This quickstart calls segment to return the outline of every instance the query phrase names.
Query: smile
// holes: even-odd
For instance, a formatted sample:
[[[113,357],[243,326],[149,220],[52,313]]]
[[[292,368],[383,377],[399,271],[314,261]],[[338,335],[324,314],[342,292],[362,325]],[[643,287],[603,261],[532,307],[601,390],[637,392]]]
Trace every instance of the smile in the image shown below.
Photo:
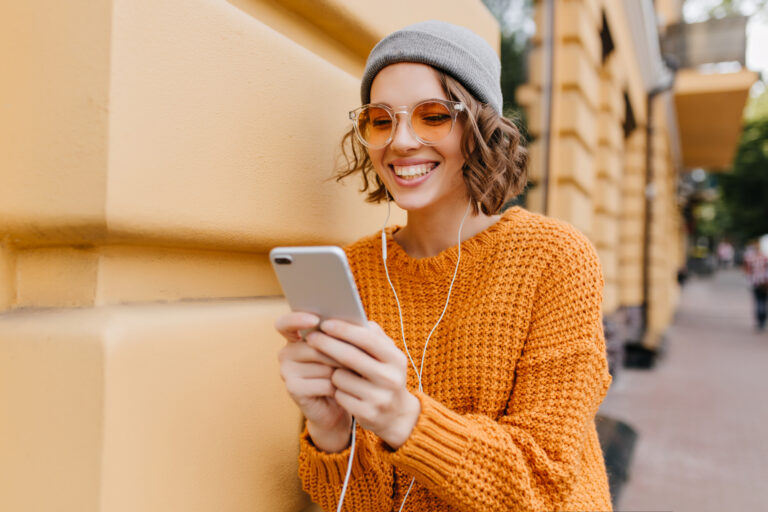
[[[438,164],[434,162],[428,163],[406,166],[390,166],[398,177],[407,180],[413,179],[424,176],[430,173]]]

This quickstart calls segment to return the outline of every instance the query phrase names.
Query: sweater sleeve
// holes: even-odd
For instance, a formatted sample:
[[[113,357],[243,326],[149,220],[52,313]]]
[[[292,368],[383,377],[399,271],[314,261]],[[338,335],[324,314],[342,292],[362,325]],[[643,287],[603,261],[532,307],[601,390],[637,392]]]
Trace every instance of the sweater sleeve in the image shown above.
[[[344,510],[352,510],[362,512],[378,512],[391,509],[393,501],[392,495],[393,485],[393,468],[390,464],[383,462],[373,448],[377,441],[375,435],[364,430],[358,425],[356,429],[356,446],[350,479],[344,501]],[[313,501],[321,506],[324,511],[336,512],[349,460],[350,448],[338,453],[328,453],[318,450],[314,445],[305,427],[300,440],[299,475],[305,491],[309,494]]]
[[[382,459],[416,477],[419,482],[459,510],[505,511],[510,510],[559,510],[566,504],[575,481],[585,437],[611,381],[607,368],[600,307],[603,282],[597,257],[590,243],[581,235],[568,238],[570,242],[554,255],[541,280],[535,297],[529,333],[516,368],[515,383],[504,414],[496,419],[479,414],[460,415],[423,393],[417,395],[421,402],[422,412],[410,437],[397,451],[390,451],[381,441],[377,446]]]

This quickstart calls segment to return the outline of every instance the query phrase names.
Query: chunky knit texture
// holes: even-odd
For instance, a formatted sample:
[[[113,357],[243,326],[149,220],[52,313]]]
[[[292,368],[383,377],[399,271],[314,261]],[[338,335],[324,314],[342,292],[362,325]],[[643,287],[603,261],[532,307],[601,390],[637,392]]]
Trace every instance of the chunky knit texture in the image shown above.
[[[390,34],[379,42],[369,54],[361,82],[361,96],[362,104],[369,104],[372,83],[376,75],[386,66],[401,62],[423,63],[447,73],[457,80],[482,102],[491,105],[500,116],[502,112],[503,101],[500,83],[501,65],[498,55],[490,45],[481,37],[467,28],[436,20],[429,20],[410,25]]]
[[[343,509],[358,512],[397,511],[412,476],[417,478],[405,507],[409,511],[609,511],[611,504],[604,462],[593,419],[611,381],[607,368],[600,310],[603,281],[596,252],[588,240],[570,225],[516,208],[509,209],[496,224],[462,243],[461,263],[446,315],[430,341],[424,367],[423,393],[418,392],[416,373],[409,367],[408,386],[421,402],[422,411],[410,438],[394,452],[374,434],[359,428],[356,454]],[[418,366],[426,337],[442,311],[457,256],[457,246],[432,257],[414,260],[391,238],[395,228],[388,228],[388,268],[403,307],[406,339]],[[357,241],[346,250],[369,319],[376,321],[402,349],[397,306],[383,273],[380,233]],[[316,449],[305,431],[302,435],[299,472],[305,489],[324,510],[336,510],[350,450],[331,455]]]

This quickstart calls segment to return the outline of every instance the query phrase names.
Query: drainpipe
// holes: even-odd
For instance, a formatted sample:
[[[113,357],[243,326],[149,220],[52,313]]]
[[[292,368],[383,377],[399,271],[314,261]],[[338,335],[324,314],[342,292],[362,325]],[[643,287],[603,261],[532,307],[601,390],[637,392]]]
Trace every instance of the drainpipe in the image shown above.
[[[652,164],[653,158],[653,100],[662,93],[672,89],[674,85],[676,70],[674,66],[668,68],[672,71],[667,81],[656,86],[647,93],[646,102],[647,121],[646,126],[646,149],[645,182],[644,194],[645,200],[643,255],[642,284],[643,288],[642,319],[643,336],[642,341],[644,345],[648,330],[650,283],[650,252],[652,216],[652,203],[656,193],[653,177],[653,168]]]
[[[542,200],[542,207],[544,215],[548,214],[551,136],[554,60],[555,0],[543,0],[543,23],[545,32],[543,40],[543,72],[542,97],[543,101],[542,110],[543,123],[542,138],[543,152],[542,173],[542,184],[543,189]]]

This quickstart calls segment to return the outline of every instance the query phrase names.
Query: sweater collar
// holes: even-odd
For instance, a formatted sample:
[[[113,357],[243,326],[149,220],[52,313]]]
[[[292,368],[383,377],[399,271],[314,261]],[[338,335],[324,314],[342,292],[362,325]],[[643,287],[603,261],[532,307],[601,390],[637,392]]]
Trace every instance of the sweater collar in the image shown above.
[[[402,247],[393,239],[393,233],[402,228],[399,224],[385,228],[387,244],[388,263],[416,273],[442,273],[454,270],[458,254],[458,245],[451,246],[434,256],[422,258],[414,258],[408,255]],[[508,232],[516,215],[522,208],[515,206],[505,211],[499,220],[487,228],[461,243],[461,256],[462,264],[477,260],[481,260],[502,236]]]

